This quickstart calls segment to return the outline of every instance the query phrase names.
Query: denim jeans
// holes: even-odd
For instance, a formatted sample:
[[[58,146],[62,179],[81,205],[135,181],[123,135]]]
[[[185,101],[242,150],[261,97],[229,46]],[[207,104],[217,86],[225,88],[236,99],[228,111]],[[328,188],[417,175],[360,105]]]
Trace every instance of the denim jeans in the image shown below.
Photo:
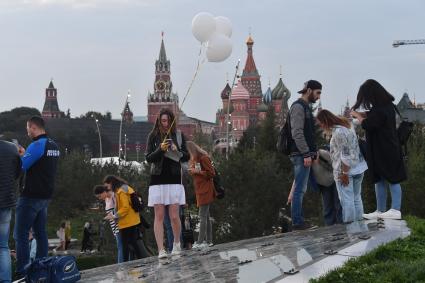
[[[324,222],[326,226],[342,223],[342,210],[335,182],[331,186],[327,187],[319,185],[318,186],[320,190],[322,196],[323,206],[323,212]]]
[[[349,223],[354,221],[358,221],[363,219],[363,205],[361,195],[362,182],[364,174],[363,173],[357,175],[349,176],[349,183],[347,186],[343,186],[339,180],[336,180],[336,184],[342,208],[343,223]]]
[[[123,248],[122,243],[121,234],[119,231],[115,236],[116,241],[117,245],[117,263],[122,263],[123,261]]]
[[[210,218],[210,214],[209,210],[210,206],[209,204],[207,205],[201,205],[199,208],[200,230],[199,228],[198,243],[200,244],[205,241],[208,243],[212,243],[212,224]]]
[[[375,190],[377,202],[377,210],[381,212],[385,212],[386,211],[387,199],[387,192],[386,181],[382,180],[375,184]],[[402,195],[401,188],[400,184],[389,184],[391,195],[392,205],[391,203],[391,208],[396,210],[400,210],[401,208],[401,201]]]
[[[10,229],[11,212],[12,208],[0,208],[0,282],[11,282],[11,261],[9,247],[8,245]]]
[[[166,237],[166,247],[168,250],[168,252],[172,252],[174,240],[174,237],[171,223],[169,215],[169,211],[168,207],[170,206],[166,206],[165,209],[164,217],[164,221]],[[181,215],[184,215],[184,210],[182,206],[179,207],[179,212],[180,218],[181,220]],[[181,231],[180,242],[181,243],[183,243],[182,233]],[[184,230],[182,229],[181,229],[182,231]]]
[[[47,211],[49,200],[47,199],[39,199],[23,197],[19,197],[17,204],[15,216],[14,237],[16,244],[17,261],[16,268],[17,273],[24,276],[24,266],[30,262],[29,247],[29,231],[32,227],[34,237],[37,242],[37,249],[36,258],[46,257],[48,254],[48,241],[46,228],[47,220]]]
[[[293,196],[291,206],[291,213],[292,221],[293,225],[301,225],[304,223],[304,219],[302,206],[303,196],[307,189],[308,182],[309,178],[310,170],[311,167],[304,167],[304,158],[300,155],[289,157],[294,167],[294,174],[295,184]]]

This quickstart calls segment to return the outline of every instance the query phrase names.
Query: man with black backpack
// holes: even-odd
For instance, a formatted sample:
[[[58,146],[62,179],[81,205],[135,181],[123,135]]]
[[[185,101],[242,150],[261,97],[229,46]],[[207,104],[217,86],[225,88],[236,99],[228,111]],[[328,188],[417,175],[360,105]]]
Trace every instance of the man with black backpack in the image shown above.
[[[309,80],[304,85],[303,89],[297,92],[302,96],[292,104],[286,123],[286,128],[290,128],[287,134],[291,136],[285,137],[287,143],[285,151],[289,154],[290,159],[294,167],[294,174],[295,184],[291,207],[292,227],[293,230],[302,230],[311,228],[311,225],[305,223],[303,215],[302,204],[303,196],[307,188],[312,162],[317,158],[317,149],[315,141],[315,123],[310,104],[314,103],[320,98],[322,87],[321,83],[315,80]]]

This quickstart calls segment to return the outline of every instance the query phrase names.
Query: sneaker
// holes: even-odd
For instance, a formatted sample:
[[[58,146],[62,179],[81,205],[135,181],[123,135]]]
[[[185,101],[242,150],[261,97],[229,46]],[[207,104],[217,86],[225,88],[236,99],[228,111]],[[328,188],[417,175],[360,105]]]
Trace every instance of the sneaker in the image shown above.
[[[379,216],[380,218],[382,214],[383,213],[377,210],[376,211],[368,214],[363,214],[363,218],[370,220],[377,219]]]
[[[385,212],[380,214],[379,218],[390,219],[401,220],[401,212],[399,210],[393,209],[391,209]]]
[[[192,249],[198,249],[200,244],[197,242],[196,242],[192,245]]]
[[[293,231],[300,230],[307,230],[317,228],[317,226],[315,225],[309,224],[311,223],[304,222],[303,224],[293,225],[292,224],[292,229]]]
[[[209,242],[211,243],[208,243],[208,247],[210,247],[214,246],[213,242]]]
[[[67,255],[68,253],[68,251],[64,251],[64,254]]]
[[[54,253],[55,253],[56,255],[57,251],[54,247],[53,252]]]
[[[173,249],[171,255],[173,256],[182,254],[181,253],[181,248],[180,243],[174,243],[173,245]]]
[[[166,249],[163,249],[159,251],[158,258],[161,259],[167,258],[167,256],[168,256],[166,251],[164,250]]]

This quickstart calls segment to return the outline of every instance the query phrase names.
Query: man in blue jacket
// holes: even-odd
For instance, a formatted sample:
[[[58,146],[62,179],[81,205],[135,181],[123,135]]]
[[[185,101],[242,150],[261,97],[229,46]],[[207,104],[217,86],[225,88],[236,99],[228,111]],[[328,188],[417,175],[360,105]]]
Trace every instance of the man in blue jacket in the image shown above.
[[[17,276],[22,277],[25,275],[24,268],[30,261],[28,236],[31,228],[32,227],[37,246],[36,258],[44,257],[48,255],[48,241],[46,229],[47,219],[47,209],[54,190],[57,165],[60,153],[58,147],[55,142],[46,135],[44,120],[38,116],[33,116],[27,122],[27,130],[28,136],[33,140],[26,150],[21,147],[19,151],[21,156],[22,164],[22,169],[25,173],[25,182],[18,200],[16,210],[14,236],[16,244],[17,260]]]
[[[16,145],[12,143],[4,141],[0,141],[0,282],[11,282],[11,264],[9,247],[8,243],[9,239],[10,223],[12,211],[16,204],[16,180],[20,174],[21,170],[21,161],[18,153],[18,149]]]

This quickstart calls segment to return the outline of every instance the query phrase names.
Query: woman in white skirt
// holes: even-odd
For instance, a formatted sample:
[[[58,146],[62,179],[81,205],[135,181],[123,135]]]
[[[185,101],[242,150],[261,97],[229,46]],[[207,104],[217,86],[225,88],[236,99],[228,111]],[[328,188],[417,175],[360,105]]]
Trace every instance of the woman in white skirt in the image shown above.
[[[164,232],[163,223],[165,211],[167,205],[174,237],[172,255],[178,255],[181,251],[180,242],[181,224],[179,216],[179,206],[186,204],[185,195],[185,191],[182,182],[180,161],[188,161],[189,157],[186,147],[186,143],[184,137],[181,132],[176,130],[176,123],[174,120],[174,115],[169,109],[162,109],[152,131],[149,135],[147,143],[146,161],[151,164],[148,206],[154,207],[155,216],[154,225],[154,231],[159,254],[157,258],[166,258],[167,254],[164,248]]]

